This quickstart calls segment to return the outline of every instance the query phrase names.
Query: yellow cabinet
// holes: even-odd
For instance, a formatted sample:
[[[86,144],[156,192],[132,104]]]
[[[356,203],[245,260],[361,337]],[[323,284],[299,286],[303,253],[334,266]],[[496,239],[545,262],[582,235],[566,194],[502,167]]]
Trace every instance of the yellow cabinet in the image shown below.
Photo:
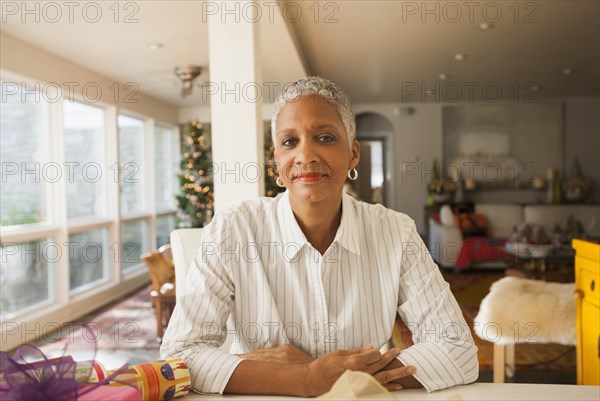
[[[587,385],[600,385],[600,264],[600,244],[581,240],[573,240],[573,247],[576,251],[575,264],[577,307],[577,378],[578,384]]]

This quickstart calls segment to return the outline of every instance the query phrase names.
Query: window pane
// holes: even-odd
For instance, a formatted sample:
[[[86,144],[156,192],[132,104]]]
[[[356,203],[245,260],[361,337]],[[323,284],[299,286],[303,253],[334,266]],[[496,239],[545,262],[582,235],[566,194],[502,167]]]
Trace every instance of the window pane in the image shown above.
[[[371,141],[369,143],[371,150],[371,183],[373,187],[379,187],[383,186],[384,182],[384,176],[383,153],[383,141]]]
[[[102,166],[103,166],[104,113],[101,109],[78,103],[64,102],[64,127],[65,131],[66,161],[65,165],[69,167],[67,178],[67,209],[69,218],[104,215],[104,183]]]
[[[119,133],[120,189],[120,199],[121,215],[130,215],[130,214],[144,211],[144,196],[142,174],[143,176],[143,130],[144,124],[142,120],[137,119],[122,115],[119,115],[118,120]]]
[[[156,220],[157,247],[170,243],[170,235],[171,231],[175,229],[175,225],[176,223],[174,214],[170,214],[157,217]]]
[[[121,253],[122,269],[125,270],[141,263],[140,259],[140,255],[148,251],[148,232],[146,220],[141,220],[134,222],[121,224]]]
[[[175,202],[174,197],[177,190],[177,179],[176,175],[179,169],[178,153],[175,148],[178,142],[175,130],[159,126],[155,126],[155,187],[156,211],[175,210]]]
[[[26,97],[16,83],[0,82],[0,95],[2,99],[2,104],[0,108],[0,157],[2,181],[0,185],[0,225],[5,226],[33,223],[46,220],[45,181],[56,180],[57,168],[47,163],[46,147],[46,134],[48,129],[46,112],[47,104],[41,95],[37,96],[30,91],[26,92]]]
[[[108,277],[107,268],[110,255],[107,248],[108,240],[108,234],[107,229],[97,229],[91,231],[73,234],[69,236],[69,245],[70,290],[74,289]]]
[[[18,312],[28,307],[51,300],[51,292],[49,288],[53,288],[53,278],[51,273],[53,266],[62,255],[62,249],[53,241],[47,239],[45,240],[22,243],[4,243],[0,248],[1,261],[0,266],[0,315]]]

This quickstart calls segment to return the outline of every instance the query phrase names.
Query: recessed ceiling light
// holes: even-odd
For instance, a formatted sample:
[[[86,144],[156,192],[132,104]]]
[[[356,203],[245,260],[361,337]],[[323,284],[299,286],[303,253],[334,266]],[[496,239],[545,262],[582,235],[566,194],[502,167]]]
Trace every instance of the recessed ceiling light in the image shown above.
[[[482,30],[488,30],[492,28],[493,28],[493,24],[486,22],[482,22],[484,23],[480,23],[479,28]]]
[[[438,76],[439,80],[445,80],[449,77],[446,74],[442,73],[441,72]]]
[[[573,72],[573,70],[572,69],[567,67],[563,69],[563,75],[567,76],[572,74]]]
[[[163,44],[162,43],[154,42],[155,43],[150,43],[148,46],[148,50],[152,51],[156,51],[161,49],[163,46]]]
[[[454,55],[454,60],[458,61],[462,61],[467,57],[464,54],[458,53]]]

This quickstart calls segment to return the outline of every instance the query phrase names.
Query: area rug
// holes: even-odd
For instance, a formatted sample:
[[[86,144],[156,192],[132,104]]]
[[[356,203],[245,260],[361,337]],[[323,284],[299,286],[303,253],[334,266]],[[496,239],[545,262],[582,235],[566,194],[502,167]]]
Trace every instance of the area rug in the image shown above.
[[[504,272],[488,271],[474,271],[457,273],[442,272],[460,306],[465,319],[473,331],[473,321],[478,312],[481,301],[488,293],[491,284],[503,277]],[[576,354],[574,346],[565,346],[557,344],[517,344],[515,348],[515,357],[517,368],[523,368],[541,370],[576,371]],[[474,341],[479,350],[478,354],[480,369],[485,370],[492,369],[493,361],[493,343],[481,339],[474,335]]]
[[[44,351],[58,351],[63,349],[65,345],[75,337],[81,337],[81,328],[84,324],[91,330],[84,337],[95,343],[98,349],[157,349],[161,346],[157,338],[156,316],[150,300],[150,290],[146,287],[87,316],[78,321],[69,323],[59,332],[52,333],[45,338],[38,340],[38,346]]]

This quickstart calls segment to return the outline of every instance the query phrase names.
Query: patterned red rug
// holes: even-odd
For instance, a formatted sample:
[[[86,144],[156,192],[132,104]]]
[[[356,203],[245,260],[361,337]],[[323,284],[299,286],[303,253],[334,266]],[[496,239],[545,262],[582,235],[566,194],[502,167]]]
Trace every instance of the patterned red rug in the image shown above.
[[[150,290],[146,287],[93,313],[63,328],[62,333],[53,333],[45,339],[41,339],[38,346],[44,351],[55,351],[62,350],[69,339],[79,334],[82,325],[86,324],[91,330],[98,349],[157,349],[161,346],[156,337],[156,320],[155,313],[150,300]]]

